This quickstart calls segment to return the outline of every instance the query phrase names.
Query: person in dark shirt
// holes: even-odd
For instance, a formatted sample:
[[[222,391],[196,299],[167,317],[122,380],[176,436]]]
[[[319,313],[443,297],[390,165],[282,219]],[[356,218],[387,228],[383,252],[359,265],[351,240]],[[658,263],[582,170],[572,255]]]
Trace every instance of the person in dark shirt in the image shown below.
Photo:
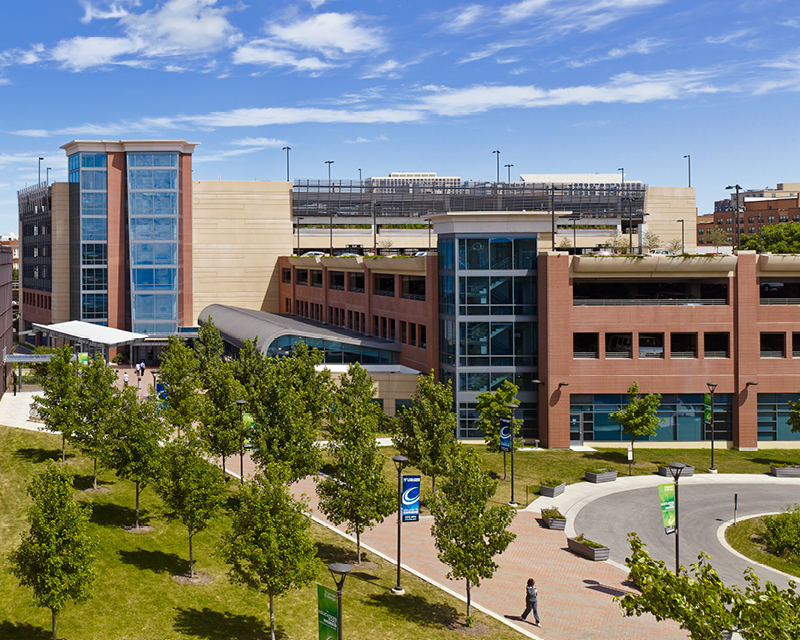
[[[526,591],[526,607],[524,612],[521,616],[521,620],[526,620],[529,613],[533,611],[535,622],[535,626],[539,627],[541,626],[537,608],[538,602],[538,592],[533,578],[529,578],[527,582]]]

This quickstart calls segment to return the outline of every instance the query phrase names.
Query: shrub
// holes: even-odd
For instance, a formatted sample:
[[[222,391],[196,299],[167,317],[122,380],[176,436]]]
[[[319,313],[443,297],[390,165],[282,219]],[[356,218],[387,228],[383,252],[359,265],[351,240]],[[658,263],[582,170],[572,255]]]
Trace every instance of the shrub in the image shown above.
[[[604,545],[595,542],[587,539],[583,533],[580,533],[577,537],[573,538],[574,541],[589,547],[592,548],[604,548]]]
[[[552,488],[556,487],[563,483],[563,480],[558,479],[554,478],[546,478],[540,481],[540,486]]]
[[[555,519],[566,519],[566,517],[562,514],[560,512],[556,507],[552,507],[548,508],[542,509],[541,514],[544,517]]]
[[[763,540],[770,548],[773,554],[785,557],[791,555],[800,554],[800,505],[796,504],[792,507],[787,506],[784,512],[773,516],[766,516],[763,520],[766,530],[763,536]]]

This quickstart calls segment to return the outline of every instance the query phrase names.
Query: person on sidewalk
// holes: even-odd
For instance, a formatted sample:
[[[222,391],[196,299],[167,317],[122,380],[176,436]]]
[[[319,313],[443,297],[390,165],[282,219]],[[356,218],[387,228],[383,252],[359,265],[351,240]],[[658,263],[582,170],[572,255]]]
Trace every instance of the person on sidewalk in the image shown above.
[[[141,364],[137,363],[135,365],[136,374],[137,378],[140,376],[140,365]]]
[[[129,382],[129,377],[127,372],[125,372],[123,376],[123,381],[125,386],[127,386]]]
[[[526,591],[526,607],[524,612],[520,617],[524,622],[529,613],[533,611],[535,622],[535,626],[540,627],[540,619],[538,613],[538,592],[533,578],[529,578],[527,582]]]
[[[140,376],[143,377],[144,377],[145,371],[146,366],[144,361],[143,360],[140,364]]]

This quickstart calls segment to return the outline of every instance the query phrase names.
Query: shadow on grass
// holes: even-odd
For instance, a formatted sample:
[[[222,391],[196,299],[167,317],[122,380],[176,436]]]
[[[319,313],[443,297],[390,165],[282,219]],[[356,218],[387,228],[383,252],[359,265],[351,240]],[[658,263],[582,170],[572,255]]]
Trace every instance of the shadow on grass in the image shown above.
[[[94,480],[93,474],[88,474],[84,475],[78,474],[74,474],[73,484],[74,490],[85,491],[93,488]],[[97,483],[98,488],[102,487],[109,488],[115,484],[115,482],[100,478],[99,472]]]
[[[459,611],[454,607],[445,603],[432,603],[420,596],[409,594],[399,597],[390,593],[373,594],[364,602],[369,606],[381,607],[389,614],[416,624],[426,626],[445,626],[459,617]]]
[[[324,474],[329,476],[335,472],[336,468],[335,466],[330,463],[326,462],[327,463],[324,463],[320,472]]]
[[[230,493],[226,501],[225,508],[227,512],[232,514],[237,512],[240,508],[241,500],[239,496]]]
[[[13,457],[19,459],[31,462],[35,464],[39,464],[48,460],[61,461],[61,449],[19,448],[13,453]],[[66,458],[69,459],[75,457],[71,454],[67,454]]]
[[[353,571],[350,575],[362,580],[373,581],[379,581],[380,577],[369,574],[359,571]],[[352,566],[356,567],[359,565],[354,565]]]
[[[326,565],[332,563],[343,563],[350,564],[355,569],[357,568],[356,559],[356,550],[345,548],[335,545],[322,542],[317,544],[317,555]],[[367,553],[362,549],[362,562],[366,559]]]
[[[786,460],[778,459],[776,456],[771,458],[755,458],[751,459],[751,462],[768,466],[773,465],[780,465],[784,464],[789,465],[795,465],[800,464],[796,459]],[[770,473],[770,469],[766,469],[766,473]]]
[[[587,452],[584,457],[588,460],[599,460],[610,463],[623,464],[627,466],[628,462],[627,457],[627,449],[623,452],[613,451],[605,451]]]
[[[132,565],[141,570],[148,570],[157,573],[167,573],[171,575],[177,575],[189,572],[189,561],[173,553],[165,553],[157,550],[149,551],[142,549],[134,550],[121,550],[119,553],[121,561],[126,564]]]
[[[174,624],[175,630],[185,635],[212,640],[220,638],[235,638],[239,640],[261,640],[269,635],[269,629],[263,621],[253,616],[233,614],[229,612],[220,612],[205,608],[201,610],[192,608],[178,608],[176,612]],[[276,638],[287,638],[286,633],[280,626],[276,625]]]
[[[51,628],[44,629],[44,627],[31,625],[26,623],[13,623],[8,621],[0,622],[0,638],[6,639],[23,640],[48,640],[53,637]]]
[[[133,526],[135,523],[135,510],[129,507],[112,503],[102,503],[98,502],[93,504],[93,509],[91,521],[102,526]],[[140,525],[147,524],[146,512],[140,508]]]

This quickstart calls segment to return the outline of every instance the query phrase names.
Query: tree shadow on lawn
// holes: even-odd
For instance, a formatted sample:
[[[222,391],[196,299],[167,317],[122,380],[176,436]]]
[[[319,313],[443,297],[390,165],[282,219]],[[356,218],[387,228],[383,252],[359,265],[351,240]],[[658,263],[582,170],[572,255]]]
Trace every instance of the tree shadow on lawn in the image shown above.
[[[44,629],[44,627],[31,625],[26,623],[15,623],[8,621],[0,622],[0,638],[6,639],[23,640],[48,640],[53,637],[51,628]]]
[[[789,465],[796,465],[800,464],[796,458],[792,460],[782,460],[775,457],[770,458],[754,458],[750,461],[757,464],[761,464],[769,466],[772,465],[780,465],[784,464]],[[767,469],[765,472],[769,474],[771,470]]]
[[[415,624],[427,626],[445,626],[458,618],[460,614],[456,608],[446,603],[432,603],[420,596],[406,593],[403,597],[399,597],[390,593],[382,593],[378,594],[371,594],[365,602],[368,606],[381,607],[393,616],[409,621]]]
[[[73,478],[73,489],[80,491],[86,491],[94,488],[94,478],[93,474],[89,474],[83,475],[79,474],[75,474]],[[103,488],[108,489],[116,483],[105,479],[101,479],[98,472],[98,479],[97,484],[98,488]]]
[[[317,544],[317,555],[325,564],[338,563],[345,563],[351,565],[355,571],[360,567],[357,563],[356,548],[350,549],[327,543],[322,542]],[[374,557],[370,557],[367,551],[362,547],[361,557],[362,563],[374,561]]]
[[[156,550],[150,551],[139,548],[134,550],[120,550],[119,553],[121,561],[126,564],[132,565],[141,570],[148,570],[157,573],[166,573],[172,575],[178,575],[189,572],[189,561],[173,553],[166,553]]]
[[[27,448],[18,448],[13,454],[14,458],[28,461],[36,464],[40,464],[48,460],[61,461],[61,449]],[[74,458],[74,454],[66,454],[66,459]]]
[[[627,449],[623,452],[613,451],[604,451],[588,452],[584,455],[586,459],[603,461],[606,462],[626,465],[628,464],[627,455]]]
[[[112,503],[95,502],[93,506],[91,521],[102,526],[135,526],[135,510],[129,507]],[[146,512],[140,508],[140,526],[147,524]]]
[[[235,638],[239,640],[261,640],[269,635],[269,628],[263,621],[253,616],[214,611],[208,608],[199,609],[189,608],[178,608],[174,623],[175,630],[185,635],[212,640],[216,640],[220,638]],[[276,638],[284,638],[288,637],[282,627],[276,625]]]

